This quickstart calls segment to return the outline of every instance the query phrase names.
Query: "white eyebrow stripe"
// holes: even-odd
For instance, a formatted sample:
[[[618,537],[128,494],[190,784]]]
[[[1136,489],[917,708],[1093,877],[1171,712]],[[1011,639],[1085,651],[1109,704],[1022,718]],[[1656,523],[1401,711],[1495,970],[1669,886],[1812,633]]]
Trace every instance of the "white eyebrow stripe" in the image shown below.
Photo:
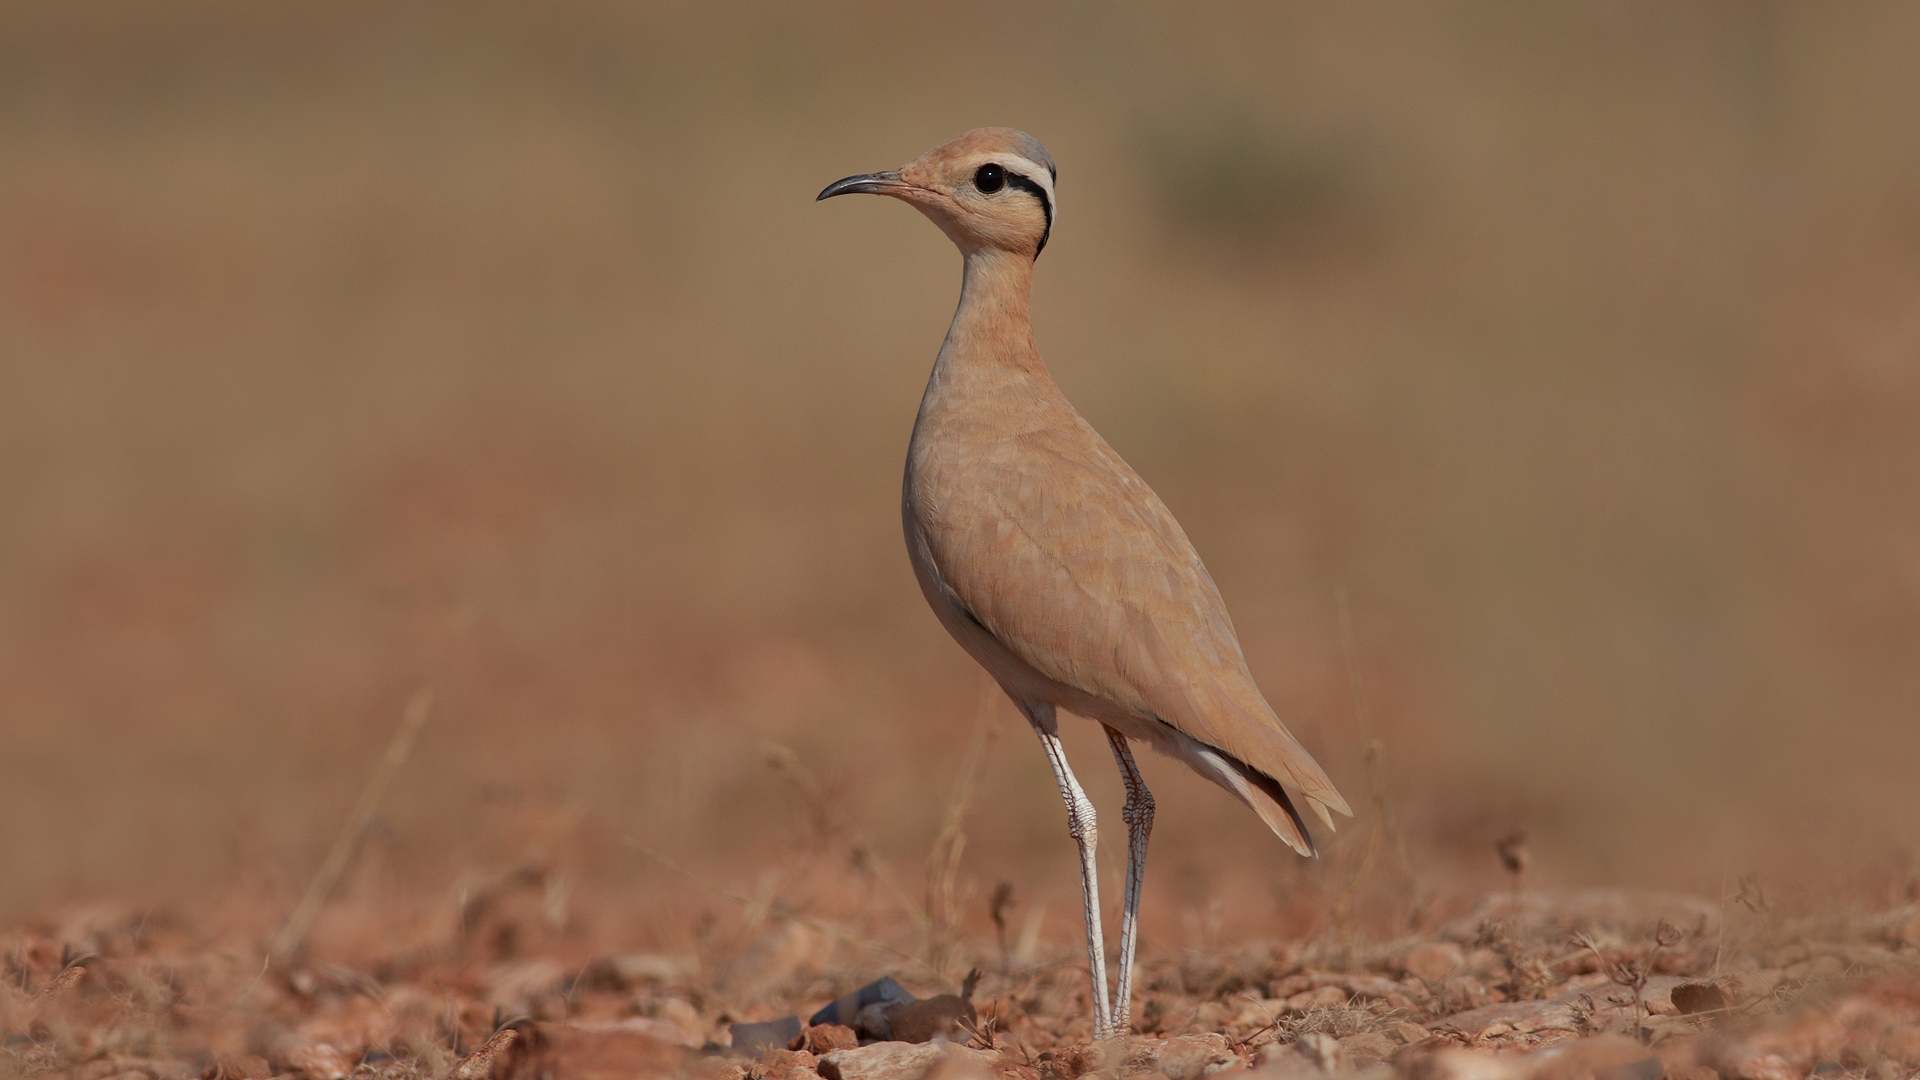
[[[1042,188],[1046,194],[1049,212],[1056,221],[1059,213],[1052,175],[1046,167],[1027,158],[1017,155],[998,155],[1003,161],[1003,167],[1019,172],[1022,176]]]

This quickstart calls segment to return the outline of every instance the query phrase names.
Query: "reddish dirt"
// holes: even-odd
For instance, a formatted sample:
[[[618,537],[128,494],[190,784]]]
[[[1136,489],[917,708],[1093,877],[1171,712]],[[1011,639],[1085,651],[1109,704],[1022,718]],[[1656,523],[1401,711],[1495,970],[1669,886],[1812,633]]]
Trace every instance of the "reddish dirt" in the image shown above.
[[[790,900],[685,907],[692,883],[680,898],[687,951],[614,952],[556,926],[552,880],[531,867],[469,892],[462,916],[434,925],[345,900],[326,913],[325,939],[284,964],[263,959],[263,934],[216,918],[103,905],[65,910],[11,929],[0,1008],[7,1034],[0,1070],[21,1077],[228,1078],[726,1076],[856,1075],[847,1029],[811,1029],[787,1049],[747,1058],[728,1053],[731,1022],[809,1014],[832,998],[887,973],[923,996],[953,990],[963,969],[979,968],[972,1056],[941,1067],[1019,1076],[1068,1077],[1090,1072],[1179,1077],[1239,1067],[1284,1074],[1395,1072],[1403,1076],[1610,1076],[1694,1080],[1848,1074],[1891,1080],[1920,1069],[1920,905],[1863,913],[1782,915],[1752,881],[1725,902],[1680,894],[1607,891],[1490,894],[1455,918],[1396,937],[1326,929],[1307,940],[1145,953],[1133,1012],[1134,1036],[1123,1050],[1092,1045],[1087,981],[1077,948],[1001,942],[907,920],[861,919],[843,887],[837,912],[817,875]],[[929,1061],[909,1056],[901,1067],[919,1076]]]

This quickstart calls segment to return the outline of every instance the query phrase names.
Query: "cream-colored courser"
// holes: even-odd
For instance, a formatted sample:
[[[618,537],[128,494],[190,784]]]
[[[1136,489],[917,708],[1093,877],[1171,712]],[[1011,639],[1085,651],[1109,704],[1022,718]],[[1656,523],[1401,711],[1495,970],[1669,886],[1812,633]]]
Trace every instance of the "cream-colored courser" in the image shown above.
[[[1039,357],[1030,322],[1030,287],[1035,261],[1047,242],[1056,212],[1054,164],[1034,138],[1011,128],[981,128],[938,146],[898,170],[847,177],[822,190],[819,199],[855,192],[889,195],[918,207],[958,246],[965,258],[961,300],[923,396],[908,453],[902,508],[909,555],[921,589],[946,630],[994,677],[1036,729],[1055,773],[1080,853],[1097,1037],[1124,1033],[1128,1025],[1139,894],[1154,803],[1133,760],[1128,739],[1140,739],[1232,792],[1300,855],[1313,855],[1314,845],[1292,799],[1297,795],[1331,828],[1330,810],[1352,813],[1329,779],[1268,705],[1248,670],[1223,600],[1187,536],[1159,498],[1067,401]],[[1129,850],[1118,982],[1109,1005],[1095,868],[1095,811],[1066,763],[1057,731],[1056,708],[1102,723],[1125,783]]]

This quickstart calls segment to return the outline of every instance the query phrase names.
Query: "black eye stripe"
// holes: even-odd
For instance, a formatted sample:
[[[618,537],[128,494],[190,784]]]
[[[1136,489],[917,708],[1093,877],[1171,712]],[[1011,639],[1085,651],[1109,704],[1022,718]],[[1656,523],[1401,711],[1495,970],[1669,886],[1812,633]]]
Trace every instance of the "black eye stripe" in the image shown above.
[[[1046,226],[1035,253],[1036,257],[1043,250],[1050,236],[1053,213],[1051,201],[1045,189],[1035,181],[1018,172],[1007,170],[1006,181],[1009,186],[1030,193],[1040,201],[1046,220]]]
[[[1035,257],[1043,250],[1050,236],[1053,214],[1051,199],[1046,189],[1034,180],[1023,174],[1005,168],[997,163],[990,162],[979,167],[974,174],[973,182],[976,189],[984,194],[994,194],[1009,186],[1029,193],[1040,201],[1045,219],[1043,234],[1036,248]]]

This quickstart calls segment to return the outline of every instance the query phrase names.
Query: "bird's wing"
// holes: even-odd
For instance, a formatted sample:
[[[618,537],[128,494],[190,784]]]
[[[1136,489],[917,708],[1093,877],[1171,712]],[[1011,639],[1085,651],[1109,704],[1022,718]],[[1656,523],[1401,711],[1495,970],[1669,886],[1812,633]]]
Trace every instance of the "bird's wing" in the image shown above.
[[[979,622],[1016,655],[1045,676],[1143,716],[1156,718],[1301,792],[1324,820],[1327,808],[1352,813],[1325,773],[1271,710],[1249,673],[1223,600],[1187,536],[1158,497],[1085,421],[1073,413],[1070,419],[974,450],[962,470],[964,476],[930,516],[928,540],[946,585]]]

